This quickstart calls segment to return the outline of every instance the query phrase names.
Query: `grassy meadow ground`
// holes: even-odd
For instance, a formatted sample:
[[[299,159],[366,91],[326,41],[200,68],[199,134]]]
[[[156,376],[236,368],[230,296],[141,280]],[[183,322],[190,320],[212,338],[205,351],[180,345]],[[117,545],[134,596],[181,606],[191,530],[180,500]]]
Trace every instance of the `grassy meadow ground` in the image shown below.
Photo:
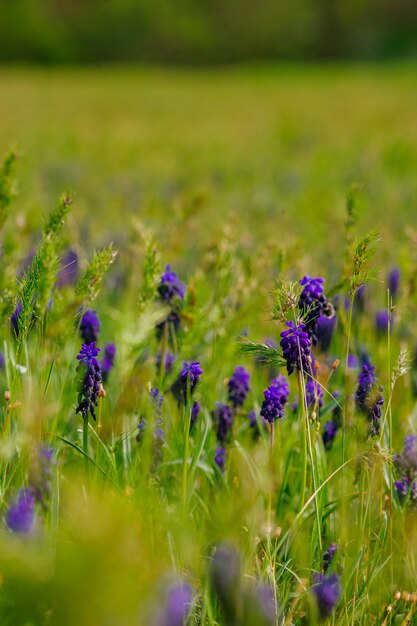
[[[283,66],[195,71],[127,68],[51,69],[0,68],[0,143],[2,155],[16,147],[18,190],[2,233],[2,337],[5,366],[0,372],[0,392],[11,392],[4,400],[0,457],[1,518],[39,467],[38,442],[54,446],[49,502],[44,508],[37,504],[35,521],[30,534],[12,533],[3,520],[0,529],[0,622],[6,626],[86,625],[175,626],[182,623],[156,616],[174,580],[192,585],[193,600],[188,623],[226,626],[315,623],[319,617],[310,589],[314,572],[322,571],[322,556],[332,542],[339,545],[332,569],[340,575],[342,595],[329,624],[408,624],[417,605],[417,519],[411,503],[395,494],[393,454],[401,451],[405,436],[417,432],[414,366],[417,295],[417,71],[411,64],[385,66]],[[324,277],[329,300],[338,296],[337,325],[329,351],[314,353],[320,365],[316,376],[326,390],[322,407],[308,417],[289,407],[299,393],[296,373],[289,376],[291,396],[283,419],[276,422],[273,450],[267,432],[254,439],[247,415],[259,410],[273,373],[239,348],[242,338],[279,340],[284,323],[271,320],[277,278],[296,282],[305,275]],[[51,252],[63,256],[69,247],[77,253],[82,276],[95,250],[113,242],[118,253],[96,294],[88,287],[50,288],[42,308],[28,309],[28,333],[15,338],[9,319],[24,290],[20,265],[39,245],[48,216],[64,190],[73,192],[74,202]],[[117,359],[99,403],[100,427],[90,419],[88,458],[82,453],[83,419],[75,413],[77,401],[76,357],[82,344],[77,329],[80,308],[97,310],[101,323],[98,345],[115,342]],[[253,606],[231,615],[214,592],[208,571],[214,547],[224,541],[239,550],[243,572],[229,591],[268,583],[284,612],[272,618]],[[365,352],[376,367],[385,398],[380,436],[367,438],[366,421],[352,402],[359,370],[344,367],[347,350],[360,359]],[[227,403],[227,381],[238,364],[251,373],[251,391],[234,418],[224,474],[215,464],[216,432],[212,412],[216,402]],[[354,306],[352,324],[341,302],[348,293],[353,242],[372,230],[378,232],[363,311]],[[155,295],[160,276],[168,262],[187,286],[178,337],[157,337],[154,326],[167,314]],[[204,372],[195,394],[202,407],[197,424],[188,438],[188,407],[179,407],[170,389],[185,360],[199,361]],[[164,442],[156,461],[153,437],[136,442],[140,417],[156,422],[160,415],[148,395],[150,386],[161,389]],[[402,272],[391,333],[375,331],[375,312],[387,307],[387,273],[396,266]],[[323,424],[340,402],[347,423],[343,452],[341,431],[327,452],[322,443]],[[171,372],[158,371],[154,359],[170,340],[177,358]],[[411,371],[395,370],[400,351],[408,348]],[[354,211],[347,218],[346,197],[354,184]],[[311,430],[312,450],[306,452],[306,422]],[[307,480],[303,491],[303,461],[307,457]]]

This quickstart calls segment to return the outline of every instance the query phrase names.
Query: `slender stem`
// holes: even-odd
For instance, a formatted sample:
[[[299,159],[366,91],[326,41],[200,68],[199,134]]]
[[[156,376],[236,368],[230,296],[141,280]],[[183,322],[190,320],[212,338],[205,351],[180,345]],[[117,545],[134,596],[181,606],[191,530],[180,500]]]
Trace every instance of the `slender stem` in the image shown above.
[[[303,508],[305,502],[305,498],[307,483],[307,442],[306,423],[304,407],[305,407],[304,398],[304,394],[302,374],[301,372],[297,372],[298,379],[299,405],[299,412],[301,412],[302,429],[303,449],[303,471],[302,480],[301,503],[301,508]]]
[[[83,420],[83,450],[86,456],[87,454],[88,456],[88,430],[89,426],[88,419],[88,413],[85,418]],[[85,461],[88,466],[88,460],[85,456]]]
[[[347,336],[346,347],[345,370],[344,393],[343,413],[342,432],[342,465],[345,461],[346,449],[346,426],[347,416],[348,394],[348,381],[349,359],[350,347],[351,335],[352,319],[353,315],[354,293],[350,299],[348,317],[348,323]]]
[[[182,488],[182,510],[185,514],[187,502],[188,488],[187,482],[188,480],[188,466],[189,444],[189,437],[191,421],[191,403],[189,399],[191,395],[190,390],[190,385],[188,385],[187,394],[185,401],[184,408],[183,420],[184,426],[184,450],[183,465]]]
[[[274,421],[270,425],[270,475],[272,481],[268,496],[268,533],[269,539],[272,535],[272,504],[274,484],[273,477],[273,459],[274,437]]]

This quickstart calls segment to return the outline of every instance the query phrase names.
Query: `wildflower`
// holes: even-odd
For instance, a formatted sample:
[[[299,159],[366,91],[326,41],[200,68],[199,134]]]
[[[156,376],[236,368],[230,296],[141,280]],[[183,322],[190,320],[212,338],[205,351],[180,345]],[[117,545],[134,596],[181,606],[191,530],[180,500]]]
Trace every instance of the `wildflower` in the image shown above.
[[[284,376],[279,376],[276,380],[272,381],[269,387],[264,392],[264,400],[261,408],[260,415],[271,424],[277,419],[282,419],[284,412],[284,407],[288,402],[290,390],[289,387],[288,382]]]
[[[9,506],[6,515],[6,523],[8,527],[12,532],[24,534],[28,534],[32,528],[35,516],[35,498],[32,489],[28,488],[22,488],[19,492],[16,501]]]
[[[192,603],[193,595],[191,585],[180,582],[173,585],[169,588],[165,605],[155,623],[155,626],[183,626],[185,623],[189,615]]]
[[[214,552],[209,568],[209,575],[212,587],[222,608],[224,615],[224,623],[228,624],[232,624],[236,623],[241,598],[242,586],[242,582],[241,561],[238,553],[233,547],[226,544],[220,544]]]
[[[322,437],[323,443],[326,450],[330,450],[332,446],[337,433],[339,429],[339,425],[335,420],[331,419],[332,420],[328,420],[324,423]]]
[[[380,429],[380,418],[382,414],[382,407],[384,400],[381,391],[383,389],[377,386],[377,380],[375,374],[375,367],[364,363],[362,371],[359,375],[358,380],[358,386],[356,394],[356,404],[359,410],[366,414],[370,422],[370,435],[374,436],[378,434]]]
[[[46,446],[41,446],[38,451],[32,467],[29,478],[29,484],[36,502],[40,504],[44,510],[48,509],[52,488],[52,470],[54,462],[54,449]]]
[[[348,365],[349,369],[357,369],[359,366],[359,361],[358,357],[354,354],[350,353],[348,356]]]
[[[78,275],[79,270],[78,263],[78,256],[73,250],[69,250],[65,256],[61,259],[60,266],[60,271],[58,276],[57,285],[60,289],[66,286],[72,285],[76,282]]]
[[[417,506],[417,481],[411,481],[407,476],[403,476],[401,479],[394,482],[395,487],[398,495],[401,501],[404,501],[408,495],[409,503],[414,505],[414,507]]]
[[[195,400],[191,409],[191,414],[190,429],[191,429],[196,425],[200,412],[201,407],[199,401]]]
[[[365,284],[361,284],[356,291],[354,302],[354,307],[356,311],[360,313],[364,311],[365,310],[366,302],[366,288]]]
[[[299,282],[303,289],[298,302],[298,306],[302,315],[305,319],[306,330],[310,339],[312,344],[316,345],[318,341],[317,330],[318,319],[321,314],[331,317],[334,312],[331,304],[327,302],[324,292],[323,286],[324,282],[324,278],[313,278],[309,276],[304,276]]]
[[[337,544],[333,543],[331,543],[329,547],[323,556],[323,568],[324,572],[327,572],[335,556],[336,552],[338,548]]]
[[[96,357],[100,351],[96,346],[95,342],[88,344],[83,344],[80,352],[77,358],[80,363],[77,370],[82,371],[84,375],[82,379],[78,396],[78,405],[75,413],[81,413],[83,419],[87,419],[89,414],[96,420],[95,409],[98,403],[98,399],[101,386],[101,367]]]
[[[273,626],[276,624],[277,614],[277,608],[274,591],[271,585],[261,584],[256,588],[254,596],[252,600],[252,613],[254,613],[256,624],[261,624]]]
[[[173,363],[175,362],[175,356],[169,352],[166,352],[164,358],[164,370],[166,374],[167,374],[171,371]],[[161,351],[158,351],[156,359],[156,367],[158,372],[160,371],[161,367],[162,356]]]
[[[17,304],[15,309],[11,317],[11,321],[12,327],[16,337],[18,336],[19,332],[19,318],[21,314],[23,305],[21,301],[20,300]]]
[[[179,279],[177,273],[171,270],[171,266],[169,263],[166,267],[165,271],[162,275],[158,287],[158,292],[161,298],[165,302],[170,303],[174,300],[183,300],[185,295],[185,286]]]
[[[389,314],[388,310],[384,309],[380,310],[376,313],[375,320],[375,326],[377,333],[381,334],[386,333],[388,329],[388,324],[392,329],[393,322],[394,320],[393,315]]]
[[[201,376],[203,373],[199,362],[184,362],[183,367],[175,384],[173,390],[178,400],[188,401],[189,397],[189,394],[193,395]]]
[[[417,435],[406,435],[402,453],[394,455],[394,462],[398,470],[406,474],[411,479],[417,476]]]
[[[171,311],[163,321],[156,325],[158,339],[161,339],[165,330],[167,324],[169,326],[167,327],[177,335],[181,326],[181,317],[177,311]]]
[[[228,382],[228,398],[234,408],[239,407],[243,405],[250,390],[250,375],[243,366],[237,366],[234,372]]]
[[[336,314],[330,317],[326,315],[320,314],[317,320],[316,337],[317,335],[318,344],[322,352],[327,352],[330,346],[336,324]]]
[[[309,360],[311,343],[304,323],[297,326],[291,321],[286,323],[288,330],[281,331],[281,338],[280,345],[283,351],[283,356],[287,363],[287,368],[288,376],[296,370],[304,372],[309,372]]]
[[[215,452],[215,456],[214,460],[216,464],[222,472],[225,470],[226,458],[227,452],[225,448],[220,446],[217,446]]]
[[[341,589],[339,576],[335,573],[328,576],[320,574],[316,574],[313,585],[311,588],[316,600],[320,618],[324,620],[329,617],[336,606],[339,600],[341,593]]]
[[[393,268],[390,272],[388,276],[388,284],[390,295],[393,300],[396,300],[399,291],[400,281],[400,272],[399,268]]]
[[[97,315],[96,311],[86,310],[81,320],[80,327],[80,333],[84,343],[88,345],[93,342],[97,342],[98,336],[100,329],[100,321]]]
[[[305,392],[306,402],[308,407],[313,407],[322,408],[323,404],[323,398],[324,394],[323,390],[321,386],[316,380],[309,376],[306,382],[305,387]],[[294,412],[298,407],[299,398],[297,395],[295,399],[291,406]]]
[[[116,347],[114,343],[107,343],[104,349],[104,358],[102,359],[101,366],[102,376],[103,382],[106,382],[111,371],[114,365],[115,358],[116,352]]]
[[[217,425],[217,440],[220,442],[224,442],[227,440],[233,424],[233,417],[231,409],[227,404],[216,403],[213,413],[214,420]]]

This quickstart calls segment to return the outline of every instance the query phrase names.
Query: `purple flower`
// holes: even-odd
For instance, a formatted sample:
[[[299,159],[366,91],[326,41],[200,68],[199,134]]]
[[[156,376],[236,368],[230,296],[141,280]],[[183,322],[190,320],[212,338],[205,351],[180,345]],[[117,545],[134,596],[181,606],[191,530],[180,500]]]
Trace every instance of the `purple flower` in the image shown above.
[[[162,300],[169,303],[176,299],[183,300],[185,295],[185,286],[179,279],[177,273],[171,270],[171,266],[169,263],[166,267],[165,272],[162,274],[158,288],[158,292]]]
[[[261,624],[264,626],[275,626],[277,618],[277,607],[275,599],[274,591],[271,585],[261,584],[256,588],[251,604],[253,604],[251,614],[253,613],[256,620],[255,624]]]
[[[299,282],[303,289],[298,302],[298,306],[302,315],[305,319],[306,330],[310,339],[312,344],[316,345],[318,341],[317,330],[318,319],[321,314],[327,315],[329,317],[334,313],[333,308],[327,301],[324,292],[323,286],[324,282],[324,278],[313,278],[309,276],[304,276]]]
[[[111,371],[114,365],[115,358],[116,352],[116,347],[114,343],[107,343],[104,349],[104,357],[101,363],[102,376],[103,382],[106,382]]]
[[[354,303],[354,307],[357,312],[362,312],[365,310],[366,298],[366,288],[365,284],[362,284],[357,290],[355,296]]]
[[[393,268],[390,272],[388,276],[388,284],[390,295],[393,300],[396,300],[399,291],[400,279],[400,272],[399,268]]]
[[[83,374],[80,384],[78,396],[78,405],[75,413],[81,413],[83,419],[88,419],[89,413],[96,420],[95,409],[98,403],[98,399],[102,381],[100,364],[96,358],[100,350],[95,345],[95,341],[90,344],[83,344],[79,354],[77,358],[80,362],[77,370]]]
[[[50,499],[52,490],[52,472],[54,463],[54,449],[49,447],[41,446],[38,450],[32,465],[29,477],[29,484],[33,495],[37,503],[41,505],[44,510],[48,509]]]
[[[358,387],[356,393],[356,405],[360,411],[367,415],[370,422],[370,435],[374,436],[378,434],[380,429],[380,420],[382,413],[382,408],[384,401],[381,391],[383,389],[377,385],[377,379],[375,375],[375,367],[364,362],[362,371],[359,375],[358,380]]]
[[[228,438],[233,425],[233,417],[231,408],[228,405],[220,403],[216,403],[213,413],[214,420],[217,425],[217,440],[222,443],[226,441]]]
[[[334,558],[338,548],[338,545],[334,543],[331,543],[329,547],[323,556],[323,568],[324,572],[327,572]]]
[[[190,428],[191,429],[196,425],[200,412],[201,407],[199,401],[195,400],[192,407],[191,411],[191,415]]]
[[[401,479],[394,482],[395,487],[398,495],[401,502],[404,502],[408,497],[408,504],[415,508],[417,505],[417,481],[411,481],[407,476],[403,476]]]
[[[19,332],[19,318],[21,314],[22,310],[22,306],[23,306],[21,301],[20,300],[17,304],[15,309],[11,317],[11,321],[12,327],[16,337],[18,336]]]
[[[332,446],[337,433],[339,429],[338,423],[334,420],[329,420],[324,423],[322,437],[323,443],[326,450],[330,450]]]
[[[226,463],[226,458],[227,452],[225,448],[220,446],[219,446],[217,447],[216,447],[214,460],[216,464],[222,472],[224,472]]]
[[[192,603],[193,597],[192,589],[190,585],[183,583],[176,583],[169,588],[165,605],[155,623],[155,626],[183,626],[185,623],[189,615]]]
[[[0,352],[0,370],[4,368],[5,366],[5,360],[3,352]]]
[[[351,369],[357,369],[359,366],[359,361],[358,357],[354,354],[349,354],[348,357],[348,367]]]
[[[79,268],[78,265],[78,256],[73,250],[69,250],[65,256],[61,259],[60,266],[60,270],[57,282],[57,286],[60,288],[67,286],[72,285],[76,282],[78,275]]]
[[[336,324],[336,314],[330,317],[326,315],[321,314],[317,320],[316,337],[317,335],[318,344],[322,352],[327,352],[330,346],[333,334]]]
[[[169,352],[165,352],[164,363],[164,369],[166,374],[167,374],[171,371],[173,363],[175,362],[175,356]],[[161,351],[158,351],[156,359],[156,367],[158,372],[160,371],[161,367]]]
[[[203,373],[199,362],[184,362],[182,370],[180,372],[179,377],[175,385],[174,392],[178,399],[188,400],[189,392],[192,396]]]
[[[288,402],[290,391],[288,382],[284,376],[278,376],[277,380],[272,381],[269,387],[264,392],[264,400],[261,408],[260,415],[271,424],[277,419],[282,419],[284,412],[284,407]]]
[[[379,334],[383,334],[387,332],[389,323],[391,329],[392,327],[394,319],[392,313],[390,317],[388,310],[384,309],[378,311],[375,316],[375,328]]]
[[[228,382],[228,398],[234,408],[239,407],[243,405],[250,390],[250,375],[243,366],[237,366],[234,372]]]
[[[316,600],[320,618],[323,620],[329,617],[336,606],[339,600],[341,593],[341,589],[339,576],[335,573],[327,576],[317,573],[314,580],[315,582],[311,588]]]
[[[22,488],[19,492],[16,501],[9,506],[6,515],[6,523],[8,527],[12,532],[24,534],[28,534],[32,528],[35,516],[35,498],[32,489],[28,488]]]
[[[211,585],[223,610],[224,616],[223,624],[233,624],[237,623],[237,617],[239,610],[239,606],[241,599],[242,588],[241,560],[239,554],[235,548],[227,544],[220,544],[215,551],[209,567],[209,574]]]
[[[323,398],[324,394],[323,390],[321,386],[316,380],[309,376],[307,379],[305,386],[306,402],[308,407],[312,407],[317,406],[317,408],[322,408],[323,404]],[[298,407],[299,399],[297,395],[295,400],[291,405],[293,410],[296,411]]]
[[[305,324],[301,324],[297,326],[291,321],[286,323],[288,330],[281,331],[281,338],[280,345],[283,351],[283,356],[286,361],[288,376],[296,370],[301,371],[305,373],[309,371],[309,363],[311,343],[307,333]]]
[[[80,327],[80,333],[84,343],[89,344],[93,342],[97,342],[98,336],[100,329],[100,322],[96,312],[97,311],[87,310],[84,314],[81,320]]]

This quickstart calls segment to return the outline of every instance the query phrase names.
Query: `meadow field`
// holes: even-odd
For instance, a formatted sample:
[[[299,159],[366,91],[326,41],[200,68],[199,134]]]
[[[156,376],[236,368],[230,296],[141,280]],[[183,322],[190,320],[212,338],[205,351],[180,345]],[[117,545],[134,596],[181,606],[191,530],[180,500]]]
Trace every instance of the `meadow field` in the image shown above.
[[[0,216],[2,264],[0,269],[2,325],[0,371],[2,415],[0,450],[0,624],[7,626],[183,626],[257,626],[317,624],[417,624],[417,222],[417,70],[413,63],[382,65],[270,65],[191,70],[124,67],[44,68],[0,67]]]

